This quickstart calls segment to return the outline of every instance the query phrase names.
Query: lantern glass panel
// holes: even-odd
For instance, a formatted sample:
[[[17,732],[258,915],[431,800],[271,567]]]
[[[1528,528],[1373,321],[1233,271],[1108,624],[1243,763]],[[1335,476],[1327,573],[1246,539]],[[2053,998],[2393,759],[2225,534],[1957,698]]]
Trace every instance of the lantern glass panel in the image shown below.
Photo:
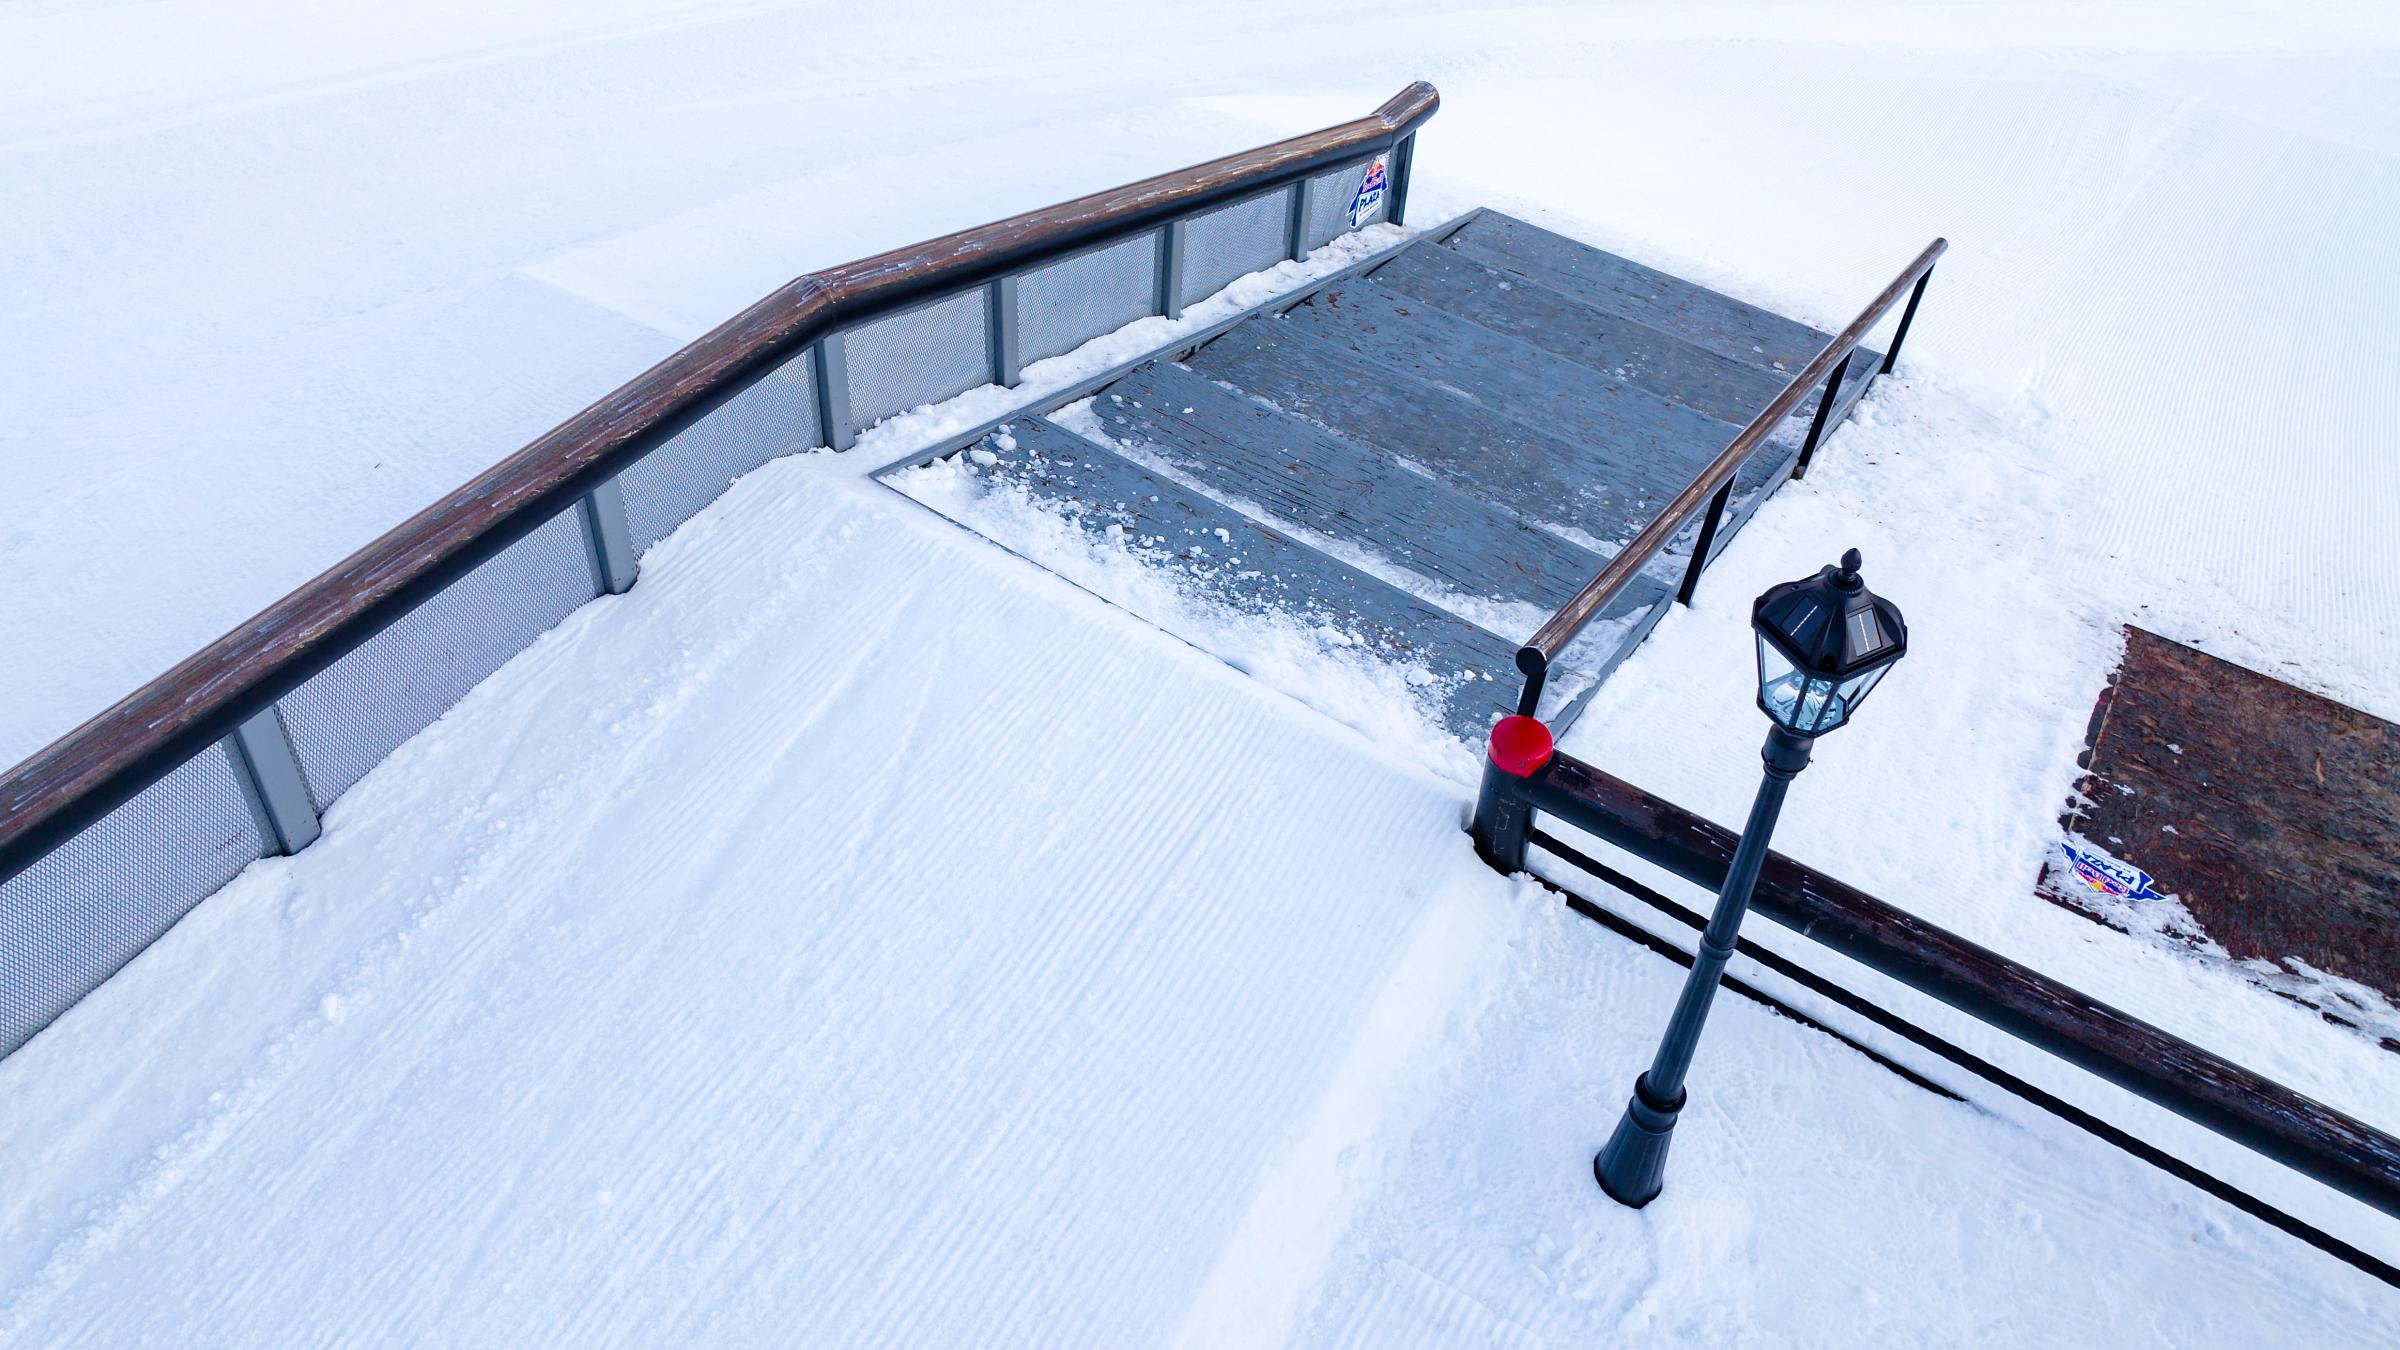
[[[1887,662],[1869,670],[1861,672],[1844,681],[1838,695],[1845,717],[1861,702],[1880,679],[1895,663]]]
[[[1829,677],[1812,675],[1808,680],[1798,708],[1799,722],[1794,729],[1821,733],[1837,726],[1847,717],[1847,708],[1837,695],[1835,681]]]
[[[1759,634],[1757,641],[1761,703],[1774,720],[1791,730],[1804,733],[1814,732],[1834,698],[1831,680],[1805,675],[1773,644]]]
[[[1757,646],[1760,699],[1771,709],[1775,703],[1774,691],[1797,679],[1795,667],[1782,652],[1761,635],[1753,633]],[[1788,692],[1784,699],[1790,702]]]

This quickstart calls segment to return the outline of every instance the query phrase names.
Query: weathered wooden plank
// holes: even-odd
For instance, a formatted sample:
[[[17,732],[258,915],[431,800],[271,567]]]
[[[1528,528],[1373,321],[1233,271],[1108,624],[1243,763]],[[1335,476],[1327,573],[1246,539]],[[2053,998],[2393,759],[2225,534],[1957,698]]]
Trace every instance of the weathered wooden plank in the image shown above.
[[[1849,352],[1932,268],[1947,249],[1947,240],[1938,238],[1927,245],[1851,322],[1802,367],[1800,373],[1631,541],[1618,551],[1599,575],[1554,615],[1527,643],[1527,656],[1536,653],[1554,659],[1574,633],[1647,567],[1716,492],[1732,482],[1802,402],[1808,389],[1831,377],[1842,359],[1837,353]]]
[[[1339,434],[1390,452],[1459,488],[1538,523],[1565,527],[1608,547],[1632,537],[1681,486],[1655,467],[1613,465],[1594,447],[1579,445],[1493,409],[1458,391],[1396,376],[1390,369],[1284,322],[1247,322],[1196,352],[1186,364]]]
[[[1517,219],[1486,212],[1443,241],[1445,246],[1490,265],[1522,275],[1592,305],[1650,325],[1718,353],[1771,370],[1781,367],[1795,372],[1821,349],[1828,335],[1809,326]]]
[[[2300,962],[2400,997],[2400,726],[2128,624],[2126,654],[2095,709],[2076,800],[2064,824],[2151,874],[2236,961]],[[2069,882],[2044,892],[2121,926],[2123,910],[2083,898],[2093,893]]]
[[[1705,348],[1652,325],[1585,302],[1528,277],[1496,268],[1457,250],[1420,243],[1372,272],[1373,282],[1448,313],[1640,387],[1739,427],[1775,397],[1790,377],[1768,367]]]
[[[1707,464],[1738,433],[1740,426],[1674,403],[1656,393],[1414,301],[1370,282],[1329,289],[1287,312],[1281,319],[1408,377],[1463,391],[1488,407],[1556,431],[1561,437],[1595,447],[1612,473],[1660,473],[1682,481]]]
[[[1184,368],[1159,362],[1136,371],[1093,402],[1094,415],[1110,437],[1152,455],[1215,492],[1252,503],[1282,521],[1374,553],[1453,592],[1553,610],[1599,569],[1605,559],[1401,463],[1388,454],[1353,442]]]
[[[1318,551],[1215,500],[1182,486],[1043,418],[1029,418],[1013,424],[1007,440],[992,436],[976,447],[992,458],[977,471],[1059,508],[1095,537],[1109,539],[1208,597],[1245,613],[1275,613],[1346,634],[1376,655],[1402,662],[1421,662],[1436,678],[1449,682],[1444,719],[1454,733],[1474,741],[1514,702],[1514,644]]]

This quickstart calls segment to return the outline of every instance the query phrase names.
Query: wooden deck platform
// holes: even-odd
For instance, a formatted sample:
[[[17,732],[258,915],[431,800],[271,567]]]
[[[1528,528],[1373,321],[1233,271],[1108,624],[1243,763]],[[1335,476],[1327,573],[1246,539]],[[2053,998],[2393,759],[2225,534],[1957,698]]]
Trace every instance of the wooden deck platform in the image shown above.
[[[2064,818],[2067,828],[2153,876],[2159,891],[2177,896],[2202,928],[2236,960],[2297,961],[2400,998],[2400,726],[2129,625],[2126,656],[2093,711],[2078,805]],[[2044,893],[2086,909],[2083,892],[2048,875]]]
[[[1191,348],[1116,376],[1065,424],[1036,416],[968,447],[978,471],[1048,503],[1099,538],[1157,540],[1141,555],[1222,604],[1290,612],[1362,636],[1373,649],[1479,675],[1455,684],[1443,721],[1472,741],[1514,700],[1514,649],[1706,467],[1830,339],[1826,333],[1488,210],[1475,213],[1355,272],[1269,306]],[[1667,605],[1695,527],[1553,667],[1542,712],[1557,726],[1571,721],[1586,693],[1640,641]],[[1741,473],[1716,548],[1788,477],[1815,400],[1782,424]],[[1879,353],[1856,352],[1833,420],[1844,419],[1873,382]],[[1218,531],[1239,540],[1244,569],[1219,567]]]

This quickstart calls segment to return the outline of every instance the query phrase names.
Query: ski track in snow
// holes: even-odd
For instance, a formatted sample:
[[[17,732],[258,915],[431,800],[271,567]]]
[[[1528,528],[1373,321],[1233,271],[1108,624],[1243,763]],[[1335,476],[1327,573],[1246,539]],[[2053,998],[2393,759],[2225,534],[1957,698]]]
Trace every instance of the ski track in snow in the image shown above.
[[[1455,792],[1250,689],[1233,673],[1125,620],[1059,604],[1022,580],[990,585],[982,544],[810,468],[783,461],[748,484],[751,529],[675,540],[653,553],[638,603],[584,610],[342,800],[321,849],[253,871],[0,1071],[5,1157],[46,1161],[15,1176],[0,1229],[0,1323],[63,1340],[157,1334],[223,1343],[270,1325],[338,1325],[367,1340],[503,1340],[529,1326],[570,1341],[750,1340],[796,1324],[823,1341],[1038,1343],[1064,1325],[1109,1344],[1158,1339],[1249,1197],[1252,1176],[1318,1096],[1419,920],[1447,907],[1452,937],[1511,922],[1511,885],[1482,871],[1458,835]],[[141,1089],[73,1074],[132,1054],[173,1058]],[[137,1272],[154,1294],[131,1306],[113,1292]],[[657,1295],[698,1272],[707,1297]],[[1215,803],[1203,814],[1168,809],[1187,792]],[[1452,943],[1412,962],[1460,965]],[[195,982],[220,996],[178,1008]]]
[[[1733,995],[1720,998],[1679,1128],[1663,1197],[1639,1212],[1616,1206],[1591,1183],[1590,1160],[1622,1106],[1683,972],[1625,943],[1595,949],[1588,921],[1555,908],[1513,936],[1510,982],[1439,1089],[1441,1105],[1385,1165],[1390,1179],[1357,1213],[1291,1343],[1382,1350],[1445,1346],[1720,1345],[2236,1345],[2257,1343],[2385,1345],[2400,1325],[2388,1288],[2362,1280],[2331,1296],[2281,1287],[2264,1270],[2277,1260],[2205,1204],[2150,1200],[2157,1173],[2046,1118],[1991,1114],[1911,1091],[1846,1048]],[[1926,1282],[1901,1286],[1902,1267],[1921,1267]]]
[[[1585,1169],[1678,973],[1479,864],[1461,834],[1462,789],[856,477],[847,456],[778,460],[649,554],[641,588],[575,614],[343,798],[319,847],[252,869],[0,1068],[0,1331],[47,1343],[255,1343],[309,1327],[372,1342],[759,1343],[1427,1344],[1749,1335],[1838,1341],[1867,1319],[1884,1339],[2068,1340],[2137,1319],[2170,1344],[2242,1343],[2264,1311],[2332,1346],[2400,1332],[2382,1288],[2038,1113],[1942,1103],[1818,1034],[1728,997],[1704,1058],[1666,1202],[1639,1216],[1598,1200]]]

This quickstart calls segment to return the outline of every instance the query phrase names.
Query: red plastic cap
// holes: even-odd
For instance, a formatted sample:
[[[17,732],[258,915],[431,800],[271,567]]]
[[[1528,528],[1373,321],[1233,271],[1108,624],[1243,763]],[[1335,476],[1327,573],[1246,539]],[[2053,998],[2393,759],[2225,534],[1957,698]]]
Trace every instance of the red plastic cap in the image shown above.
[[[1489,748],[1490,763],[1504,772],[1517,777],[1527,777],[1539,770],[1550,760],[1554,752],[1554,742],[1550,730],[1538,719],[1526,716],[1508,716],[1496,723],[1492,730]]]

